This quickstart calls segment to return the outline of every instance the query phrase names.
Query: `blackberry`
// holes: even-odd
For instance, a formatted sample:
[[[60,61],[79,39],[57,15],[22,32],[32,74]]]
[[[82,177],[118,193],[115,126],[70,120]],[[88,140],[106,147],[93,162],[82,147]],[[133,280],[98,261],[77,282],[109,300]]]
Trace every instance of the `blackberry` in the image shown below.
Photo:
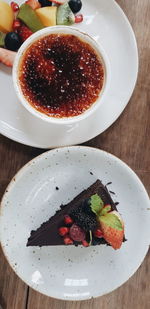
[[[70,212],[71,217],[72,215],[77,216],[75,215],[83,212],[82,204],[80,205],[76,208]]]
[[[91,230],[95,230],[96,229],[98,224],[96,218],[97,217],[93,214],[91,215],[82,211],[82,207],[81,206],[71,212],[71,214],[70,214],[73,219],[77,225],[79,225],[83,230],[87,231]]]
[[[91,215],[92,217],[93,213],[90,206],[90,199],[85,199],[82,203],[82,208],[84,212]]]

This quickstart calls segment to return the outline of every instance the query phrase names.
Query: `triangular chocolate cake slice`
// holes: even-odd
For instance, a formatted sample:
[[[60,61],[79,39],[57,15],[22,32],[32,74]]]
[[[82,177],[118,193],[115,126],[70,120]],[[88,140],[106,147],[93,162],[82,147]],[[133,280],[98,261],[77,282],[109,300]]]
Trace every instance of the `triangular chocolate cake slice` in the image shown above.
[[[73,245],[82,245],[86,247],[90,245],[110,244],[115,249],[119,249],[124,238],[124,224],[117,210],[116,205],[113,201],[107,189],[100,180],[95,181],[89,188],[83,191],[70,202],[65,205],[61,205],[59,210],[47,221],[42,224],[37,230],[33,231],[32,230],[26,246],[40,246]],[[116,239],[113,237],[119,237]]]

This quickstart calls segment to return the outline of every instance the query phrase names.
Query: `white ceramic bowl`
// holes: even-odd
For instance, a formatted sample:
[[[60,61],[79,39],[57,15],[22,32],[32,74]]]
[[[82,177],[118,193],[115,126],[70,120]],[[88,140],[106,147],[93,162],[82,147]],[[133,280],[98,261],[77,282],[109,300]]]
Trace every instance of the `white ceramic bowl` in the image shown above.
[[[86,33],[79,30],[75,28],[66,26],[56,26],[52,27],[48,27],[41,30],[37,32],[27,39],[22,45],[18,52],[14,63],[13,70],[13,81],[15,90],[20,101],[27,110],[35,116],[46,121],[55,123],[60,124],[70,124],[74,122],[77,122],[84,119],[90,115],[98,108],[99,104],[101,104],[109,86],[110,74],[110,70],[109,61],[105,52],[101,46],[90,36]],[[67,34],[71,34],[76,36],[82,40],[86,42],[91,46],[92,46],[96,53],[102,61],[104,67],[105,77],[104,84],[99,97],[96,101],[91,107],[79,116],[69,117],[57,118],[49,116],[35,109],[27,100],[23,94],[21,89],[20,84],[18,77],[18,74],[20,62],[26,51],[29,46],[42,37],[54,33],[58,34],[60,33]]]

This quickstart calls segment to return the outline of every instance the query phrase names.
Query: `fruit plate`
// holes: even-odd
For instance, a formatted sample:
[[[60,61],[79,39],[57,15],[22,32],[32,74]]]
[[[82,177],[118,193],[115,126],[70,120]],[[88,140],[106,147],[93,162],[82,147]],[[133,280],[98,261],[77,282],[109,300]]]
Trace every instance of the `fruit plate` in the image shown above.
[[[0,64],[0,88],[2,101],[0,107],[0,133],[14,140],[24,144],[41,148],[50,148],[78,144],[86,141],[98,135],[108,128],[121,114],[130,98],[136,83],[138,68],[138,55],[135,37],[132,29],[125,15],[118,5],[114,0],[83,0],[83,7],[82,12],[84,16],[84,21],[75,26],[91,35],[96,41],[101,43],[106,52],[110,62],[111,75],[110,88],[103,104],[99,106],[99,109],[87,119],[81,122],[69,125],[66,124],[62,125],[45,123],[43,120],[36,119],[27,111],[23,107],[16,97],[12,81],[11,70]]]
[[[49,151],[37,157],[24,166],[12,180],[5,193],[1,203],[0,230],[0,237],[3,251],[12,268],[21,279],[34,289],[46,295],[60,299],[71,300],[82,300],[103,295],[112,291],[120,286],[132,276],[141,264],[148,250],[150,237],[150,205],[148,196],[142,183],[133,171],[124,163],[114,156],[101,150],[87,147],[73,146]],[[32,229],[36,229],[42,223],[55,213],[61,203],[66,203],[91,184],[95,182],[96,178],[102,180],[104,184],[112,182],[108,190],[115,192],[112,196],[115,202],[119,201],[118,210],[122,215],[125,225],[125,233],[127,240],[120,249],[116,251],[112,248],[104,245],[85,248],[86,247],[56,246],[39,248],[33,247],[26,247],[27,240]],[[60,190],[55,190],[57,185]]]

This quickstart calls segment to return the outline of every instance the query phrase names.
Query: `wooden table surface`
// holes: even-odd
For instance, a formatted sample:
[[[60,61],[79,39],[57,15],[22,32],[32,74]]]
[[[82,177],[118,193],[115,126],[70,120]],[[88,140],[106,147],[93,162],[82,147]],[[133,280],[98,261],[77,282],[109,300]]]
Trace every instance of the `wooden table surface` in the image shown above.
[[[134,93],[127,107],[119,119],[105,132],[99,136],[84,144],[102,149],[112,153],[126,162],[139,176],[150,194],[150,99],[150,62],[148,62],[150,55],[150,0],[117,0],[127,15],[132,25],[135,32],[138,44],[140,60],[140,68],[138,80]],[[150,263],[150,250],[143,263],[133,277],[121,287],[115,291],[105,296],[87,301],[81,302],[69,302],[61,301],[46,297],[34,291],[21,281],[11,269],[4,257],[2,251],[0,251],[0,302],[4,309],[70,309],[117,309],[150,309],[150,267],[148,267]],[[44,151],[18,144],[0,135],[0,198],[2,195],[7,185],[16,172],[26,163],[31,159]]]

